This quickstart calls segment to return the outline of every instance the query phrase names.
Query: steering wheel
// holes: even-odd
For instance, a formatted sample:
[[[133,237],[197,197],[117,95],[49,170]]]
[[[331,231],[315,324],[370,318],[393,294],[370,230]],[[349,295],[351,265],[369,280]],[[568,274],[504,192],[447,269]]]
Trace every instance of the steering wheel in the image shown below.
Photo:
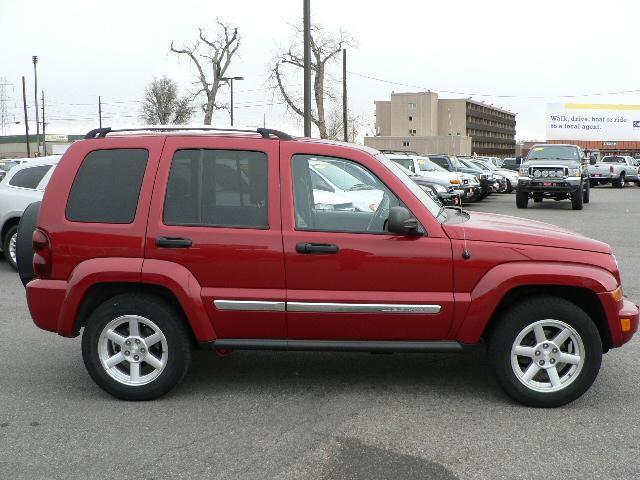
[[[386,211],[388,216],[390,198],[387,192],[385,191],[381,200],[369,223],[366,228],[366,231],[371,231],[378,229],[374,227],[380,222],[383,226],[386,220],[384,217]]]

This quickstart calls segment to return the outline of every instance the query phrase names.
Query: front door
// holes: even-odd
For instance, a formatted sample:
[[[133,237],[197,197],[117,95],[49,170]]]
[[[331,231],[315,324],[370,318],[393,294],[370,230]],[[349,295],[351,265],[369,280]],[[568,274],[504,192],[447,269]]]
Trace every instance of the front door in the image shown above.
[[[359,340],[429,340],[446,338],[453,314],[453,287],[452,254],[450,241],[438,227],[420,237],[391,234],[386,230],[389,208],[395,205],[407,205],[407,200],[416,208],[416,197],[402,199],[380,180],[380,174],[386,171],[380,161],[362,152],[358,161],[332,156],[322,156],[313,154],[313,144],[302,146],[281,142],[283,237],[286,268],[288,338],[293,339]],[[405,197],[412,195],[405,187],[400,189]],[[324,180],[318,184],[318,175]]]
[[[189,270],[200,286],[203,303],[219,338],[286,338],[284,264],[281,233],[279,182],[279,141],[246,138],[241,142],[234,138],[197,136],[171,137],[166,140],[152,201],[147,233],[146,258],[171,262]]]

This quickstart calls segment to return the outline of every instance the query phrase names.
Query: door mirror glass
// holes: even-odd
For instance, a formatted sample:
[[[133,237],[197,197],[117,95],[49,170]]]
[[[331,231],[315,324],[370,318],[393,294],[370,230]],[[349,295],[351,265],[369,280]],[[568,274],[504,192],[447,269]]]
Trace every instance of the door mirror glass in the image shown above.
[[[419,225],[417,219],[412,216],[408,209],[402,206],[394,206],[390,208],[388,222],[388,231],[392,233],[397,233],[405,235],[423,235],[419,231],[418,227]]]

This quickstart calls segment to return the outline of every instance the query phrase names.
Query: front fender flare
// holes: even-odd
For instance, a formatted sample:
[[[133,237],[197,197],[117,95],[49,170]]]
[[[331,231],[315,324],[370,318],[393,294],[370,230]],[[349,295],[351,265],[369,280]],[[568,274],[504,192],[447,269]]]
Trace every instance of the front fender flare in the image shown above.
[[[619,285],[613,274],[608,271],[598,267],[580,264],[533,262],[512,262],[495,266],[485,274],[470,293],[455,293],[456,315],[454,319],[453,332],[453,337],[464,343],[477,343],[500,303],[513,288],[528,286],[568,286],[588,289],[597,294],[614,290]]]

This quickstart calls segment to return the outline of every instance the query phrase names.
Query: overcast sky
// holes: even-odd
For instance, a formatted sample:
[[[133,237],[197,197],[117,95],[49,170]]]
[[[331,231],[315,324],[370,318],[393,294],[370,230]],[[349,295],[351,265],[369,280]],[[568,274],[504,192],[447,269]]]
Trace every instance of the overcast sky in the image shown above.
[[[517,139],[544,139],[546,103],[566,101],[561,96],[640,89],[640,4],[637,0],[473,1],[362,1],[312,0],[312,21],[331,31],[347,30],[357,41],[357,47],[349,49],[349,106],[373,131],[374,100],[388,99],[392,91],[436,90],[443,99],[471,96],[517,113]],[[110,126],[139,124],[139,103],[146,84],[154,77],[165,75],[177,80],[186,93],[194,72],[187,60],[168,53],[171,39],[178,44],[194,42],[199,27],[212,30],[216,17],[239,27],[243,45],[227,74],[246,78],[235,85],[235,124],[254,125],[263,123],[301,134],[301,124],[287,115],[279,100],[265,88],[269,65],[279,46],[289,46],[293,37],[288,23],[301,22],[302,0],[258,1],[134,0],[91,3],[68,0],[0,0],[0,76],[13,86],[7,86],[9,119],[22,120],[21,75],[26,75],[30,115],[33,119],[33,68],[30,56],[38,54],[39,89],[46,91],[48,133],[82,133],[97,126],[97,97],[103,97],[104,124]],[[640,104],[640,91],[630,94],[570,98],[574,102]],[[216,113],[214,123],[229,124],[227,112]],[[10,133],[23,133],[22,125],[13,125]],[[202,114],[198,110],[192,123],[202,123]],[[227,102],[229,93],[226,88],[219,99]],[[334,65],[335,77],[339,79],[341,65]],[[466,93],[457,96],[443,91]],[[364,78],[370,76],[390,83]]]

